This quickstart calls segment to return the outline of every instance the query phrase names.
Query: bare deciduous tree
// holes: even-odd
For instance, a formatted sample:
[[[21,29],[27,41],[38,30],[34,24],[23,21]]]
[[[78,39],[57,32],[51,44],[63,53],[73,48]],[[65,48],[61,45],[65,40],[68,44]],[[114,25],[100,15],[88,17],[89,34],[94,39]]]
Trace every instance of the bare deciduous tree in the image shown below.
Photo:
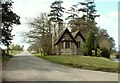
[[[33,19],[28,21],[27,24],[30,28],[31,26],[31,30],[29,32],[25,32],[24,34],[25,38],[28,38],[30,40],[27,42],[30,42],[34,44],[37,44],[39,48],[44,50],[45,53],[50,54],[51,52],[51,46],[52,38],[51,40],[52,34],[52,27],[51,22],[50,22],[46,13],[41,13],[40,16],[37,17]],[[37,48],[38,47],[34,47],[33,45],[33,49]]]

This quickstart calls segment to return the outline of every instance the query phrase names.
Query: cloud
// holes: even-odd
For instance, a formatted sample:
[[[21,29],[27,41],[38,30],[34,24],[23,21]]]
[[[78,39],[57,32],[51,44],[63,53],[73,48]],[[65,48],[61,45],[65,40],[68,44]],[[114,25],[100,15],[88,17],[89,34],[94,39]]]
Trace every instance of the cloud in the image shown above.
[[[95,2],[119,2],[119,0],[95,0]]]
[[[115,47],[119,48],[118,47],[118,12],[116,11],[109,11],[111,12],[106,13],[108,14],[102,15],[98,18],[96,20],[98,24],[99,27],[100,25],[100,28],[105,29],[106,29],[109,35],[114,38],[116,45]]]
[[[107,14],[107,16],[114,18],[112,17],[117,18],[118,18],[118,11],[112,11]]]
[[[25,3],[23,3],[24,1],[22,0],[21,3],[14,3],[13,6],[15,12],[21,15],[20,16],[24,19],[25,17],[32,17],[41,12],[47,12],[47,10],[49,9],[49,7],[48,5],[47,2],[45,2],[46,0],[34,0],[34,1],[33,0],[26,0],[26,2]],[[20,0],[17,0],[20,1]],[[48,1],[48,0],[47,1]]]

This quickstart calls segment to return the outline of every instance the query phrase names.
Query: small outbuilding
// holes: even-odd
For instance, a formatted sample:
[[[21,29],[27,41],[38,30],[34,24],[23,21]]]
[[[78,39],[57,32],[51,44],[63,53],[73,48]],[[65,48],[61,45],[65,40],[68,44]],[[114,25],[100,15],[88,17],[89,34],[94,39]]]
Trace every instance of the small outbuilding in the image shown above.
[[[67,28],[63,30],[62,30],[56,39],[54,44],[55,48],[55,54],[64,55],[78,55],[82,54],[82,49],[85,42],[85,39],[79,30],[74,32],[70,32]]]

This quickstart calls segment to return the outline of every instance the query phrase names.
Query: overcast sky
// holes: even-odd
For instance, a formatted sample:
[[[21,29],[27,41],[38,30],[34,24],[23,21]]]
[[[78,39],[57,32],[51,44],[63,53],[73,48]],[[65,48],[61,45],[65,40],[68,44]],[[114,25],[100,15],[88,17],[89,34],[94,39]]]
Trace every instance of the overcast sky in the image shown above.
[[[20,37],[20,33],[24,31],[27,31],[28,29],[29,28],[25,25],[26,21],[26,18],[33,18],[40,14],[41,13],[47,12],[47,14],[50,10],[50,7],[51,3],[55,1],[56,0],[13,0],[14,4],[13,2],[13,10],[16,14],[20,15],[21,19],[20,19],[22,24],[18,26],[14,26],[14,29],[12,33],[13,34],[17,35],[14,38],[13,43],[17,44],[24,45],[26,49],[29,45],[30,44],[28,44],[24,42],[23,43],[23,39],[24,38]],[[102,28],[107,30],[108,34],[115,39],[116,47],[118,46],[118,0],[95,0],[96,9],[100,15],[100,17],[96,19],[97,22],[101,29],[102,29]],[[85,1],[83,0],[63,0],[64,2],[63,6],[67,9],[72,5],[76,4],[81,1]]]

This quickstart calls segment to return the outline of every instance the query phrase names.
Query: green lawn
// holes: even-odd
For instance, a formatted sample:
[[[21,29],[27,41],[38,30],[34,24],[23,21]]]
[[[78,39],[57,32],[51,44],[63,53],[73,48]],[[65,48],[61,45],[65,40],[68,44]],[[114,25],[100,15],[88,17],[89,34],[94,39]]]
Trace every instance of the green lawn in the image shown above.
[[[34,55],[36,56],[44,59],[50,60],[49,61],[65,65],[70,66],[76,68],[84,69],[95,70],[101,71],[112,72],[118,72],[118,63],[114,62],[111,60],[105,58],[99,57],[82,56],[75,55],[69,56],[65,56],[61,55],[55,56],[41,56],[38,54]]]

